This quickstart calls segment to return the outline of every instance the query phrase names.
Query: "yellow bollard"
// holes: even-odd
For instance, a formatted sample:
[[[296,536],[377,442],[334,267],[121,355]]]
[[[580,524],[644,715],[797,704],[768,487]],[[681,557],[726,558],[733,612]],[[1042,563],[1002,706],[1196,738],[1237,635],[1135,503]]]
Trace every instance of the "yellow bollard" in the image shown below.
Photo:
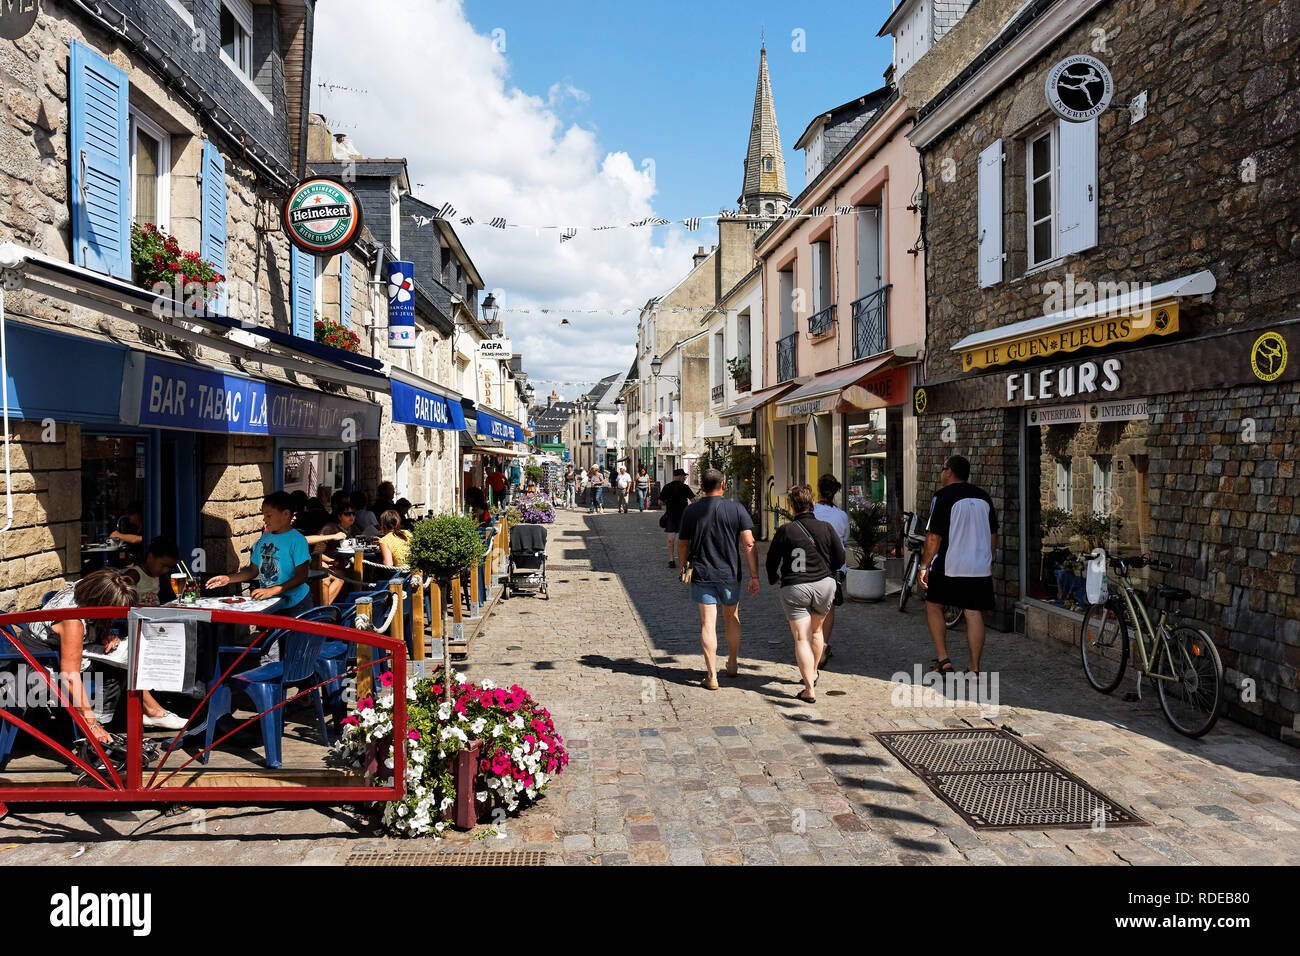
[[[373,649],[369,644],[357,643],[357,692],[358,700],[368,697],[373,697],[374,688],[373,667]],[[374,624],[372,600],[367,597],[356,602],[357,616],[365,615]]]
[[[354,578],[359,581],[364,581],[364,554],[363,550],[359,549],[354,552],[352,565]],[[365,585],[351,585],[351,590],[357,592],[366,590]]]
[[[425,613],[424,592],[427,584],[416,573],[411,579],[417,584],[413,595],[412,620],[412,642],[413,660],[425,660]]]
[[[394,611],[388,636],[400,643],[404,641],[404,607],[405,595],[403,586],[400,581],[392,581],[389,586],[389,590],[392,596]]]

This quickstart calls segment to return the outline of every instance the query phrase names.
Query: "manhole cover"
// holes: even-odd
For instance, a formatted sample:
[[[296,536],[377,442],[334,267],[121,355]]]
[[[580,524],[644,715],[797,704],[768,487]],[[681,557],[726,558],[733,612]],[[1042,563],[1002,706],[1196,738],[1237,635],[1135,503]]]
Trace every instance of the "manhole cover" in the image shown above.
[[[350,854],[345,865],[351,866],[546,866],[548,854],[542,851],[393,851],[389,852],[362,852]]]
[[[1001,729],[879,732],[872,735],[974,829],[1073,828],[1146,824],[1143,819],[1114,802],[1053,761]]]

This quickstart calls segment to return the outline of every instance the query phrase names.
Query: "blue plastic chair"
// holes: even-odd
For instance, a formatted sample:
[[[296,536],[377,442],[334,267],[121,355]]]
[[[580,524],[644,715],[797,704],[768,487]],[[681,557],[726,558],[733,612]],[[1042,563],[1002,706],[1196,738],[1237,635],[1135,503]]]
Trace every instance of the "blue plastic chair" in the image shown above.
[[[261,714],[286,700],[286,688],[317,683],[315,662],[322,645],[328,640],[324,636],[299,632],[287,628],[270,632],[264,638],[267,647],[275,640],[282,640],[282,659],[231,675],[226,684],[216,688],[209,701],[205,733],[205,749],[211,747],[219,719],[232,713],[232,690],[239,690],[251,700],[254,708]],[[284,708],[280,707],[260,718],[266,763],[269,768],[280,768],[284,717]],[[330,739],[325,721],[321,691],[318,687],[311,692],[318,723],[327,746]],[[211,753],[205,753],[200,761],[205,764]]]
[[[11,625],[0,626],[0,632],[7,636],[0,636],[0,668],[12,662],[25,663],[25,660],[9,641],[8,637],[18,638],[18,631]],[[14,742],[18,733],[18,728],[6,720],[0,723],[0,771],[4,770],[8,763]],[[38,664],[49,664],[57,673],[60,665],[60,653],[54,650],[36,650],[27,645]],[[5,708],[6,712],[21,718],[25,715],[27,708],[19,706]]]
[[[333,681],[322,688],[325,700],[337,726],[346,715],[343,680],[333,680],[344,674],[349,663],[356,659],[356,643],[330,639],[324,642],[315,663],[316,673],[320,682]],[[372,602],[372,610],[376,618],[386,618],[393,598],[390,591],[355,592],[333,606],[339,613],[337,623],[345,627],[354,627],[357,612],[356,599],[369,598]]]

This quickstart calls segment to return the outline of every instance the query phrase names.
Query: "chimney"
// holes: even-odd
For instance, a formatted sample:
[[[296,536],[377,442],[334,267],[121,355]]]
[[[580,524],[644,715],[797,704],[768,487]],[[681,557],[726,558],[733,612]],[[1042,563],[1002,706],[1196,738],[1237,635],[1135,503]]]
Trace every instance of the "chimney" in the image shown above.
[[[709,255],[704,249],[703,244],[697,247],[697,251],[693,256],[693,268],[697,268]]]

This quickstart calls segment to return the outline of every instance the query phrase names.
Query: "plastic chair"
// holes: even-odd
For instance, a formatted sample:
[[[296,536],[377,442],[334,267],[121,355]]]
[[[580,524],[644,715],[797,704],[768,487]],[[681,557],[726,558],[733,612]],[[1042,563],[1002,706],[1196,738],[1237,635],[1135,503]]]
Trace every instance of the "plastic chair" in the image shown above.
[[[317,682],[315,661],[326,639],[323,635],[309,634],[287,628],[272,632],[274,639],[282,640],[282,660],[265,664],[250,670],[231,675],[227,680],[232,686],[217,687],[209,701],[205,749],[212,745],[217,723],[222,717],[231,713],[232,690],[237,689],[246,695],[259,713],[267,711],[258,721],[261,727],[266,764],[270,768],[280,768],[284,717],[284,707],[270,710],[286,700],[286,688]],[[325,720],[321,690],[317,688],[311,692],[318,723],[326,745],[331,744]],[[209,753],[205,753],[201,761],[206,764]]]
[[[322,645],[315,662],[315,672],[320,682],[331,681],[321,689],[336,726],[346,715],[343,680],[334,680],[346,672],[348,663],[356,659],[355,643],[329,639]],[[357,610],[356,599],[369,598],[372,602],[372,612],[380,622],[387,617],[392,598],[391,592],[385,591],[356,592],[347,596],[346,600],[330,606],[337,610],[339,615],[337,623],[345,627],[354,627]]]
[[[9,638],[19,640],[18,631],[12,626],[2,625],[0,631],[0,667],[12,662],[25,663],[25,659],[11,644]],[[5,770],[19,729],[8,721],[2,721],[0,725],[0,771]],[[60,653],[54,650],[35,650],[28,645],[28,649],[39,664],[50,664],[57,673],[60,665]],[[28,708],[18,705],[6,707],[4,711],[23,718]]]

